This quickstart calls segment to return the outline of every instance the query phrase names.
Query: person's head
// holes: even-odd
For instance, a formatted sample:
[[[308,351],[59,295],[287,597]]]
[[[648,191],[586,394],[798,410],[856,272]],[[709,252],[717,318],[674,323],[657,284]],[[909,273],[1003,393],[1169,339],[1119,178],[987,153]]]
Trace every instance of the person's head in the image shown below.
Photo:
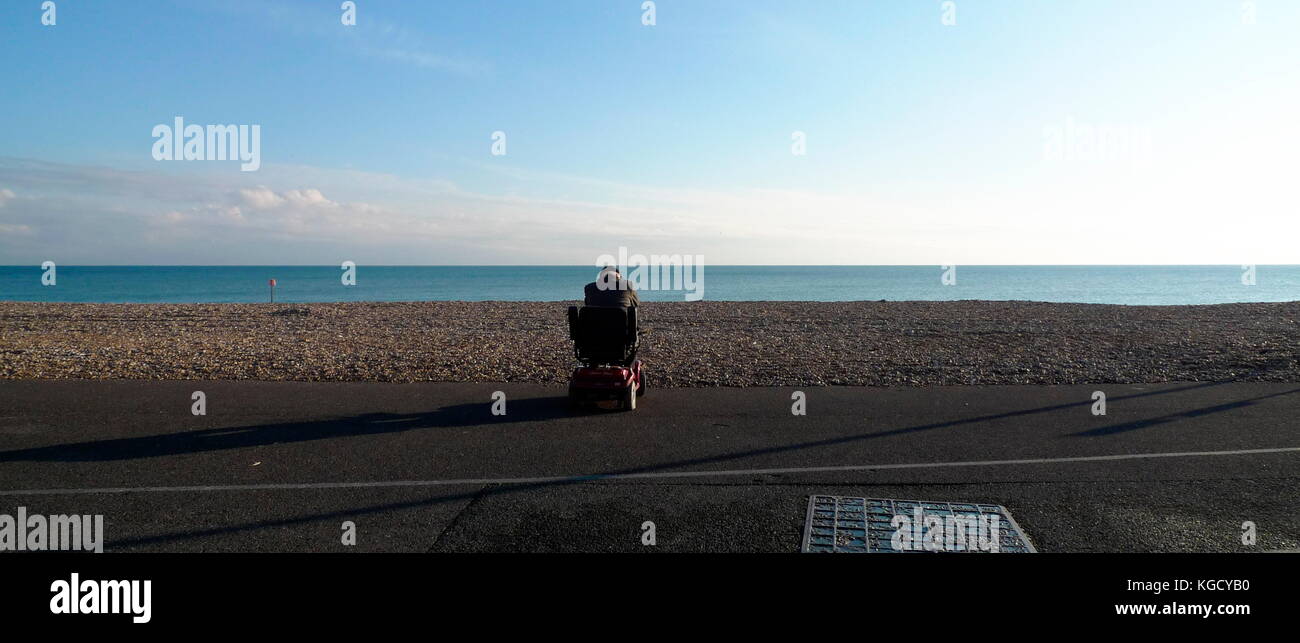
[[[598,274],[596,282],[601,289],[613,289],[618,287],[618,283],[622,280],[622,276],[614,266],[605,266]]]

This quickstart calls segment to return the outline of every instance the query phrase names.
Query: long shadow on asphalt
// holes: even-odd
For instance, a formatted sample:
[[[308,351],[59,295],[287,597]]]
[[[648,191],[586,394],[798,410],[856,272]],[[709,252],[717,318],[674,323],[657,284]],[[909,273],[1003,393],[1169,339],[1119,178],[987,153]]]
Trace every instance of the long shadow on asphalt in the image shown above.
[[[509,416],[491,416],[487,403],[470,403],[444,407],[428,413],[408,414],[374,413],[338,419],[215,428],[128,438],[88,441],[0,452],[0,463],[19,461],[97,462],[128,460],[357,436],[387,434],[405,431],[480,426],[505,423],[543,421],[574,416],[563,396],[510,401]],[[762,448],[738,453],[717,455],[670,463],[662,466],[673,467],[713,463],[755,456],[828,446],[947,428],[974,423],[1040,414],[1092,404],[1090,400],[1068,403],[861,434]],[[1281,393],[1170,416],[1174,419],[1228,410],[1252,404],[1257,400],[1296,392]],[[1113,397],[1111,402],[1204,388],[1222,383],[1207,382],[1184,387]],[[1140,428],[1135,422],[1092,430],[1089,434],[1098,436]],[[1148,422],[1159,423],[1172,420],[1158,418]]]
[[[1168,423],[1183,419],[1199,417],[1246,407],[1263,400],[1298,393],[1300,389],[1290,390],[1236,401],[1152,418],[1087,430],[1072,434],[1071,437],[1099,437],[1132,431]]]
[[[0,461],[45,461],[86,462],[127,460],[337,438],[386,434],[422,429],[466,427],[527,421],[542,421],[585,414],[600,414],[592,411],[570,412],[565,397],[510,400],[508,416],[491,416],[489,404],[478,403],[449,406],[425,413],[407,414],[375,413],[325,420],[214,428],[127,438],[88,441],[0,452]]]

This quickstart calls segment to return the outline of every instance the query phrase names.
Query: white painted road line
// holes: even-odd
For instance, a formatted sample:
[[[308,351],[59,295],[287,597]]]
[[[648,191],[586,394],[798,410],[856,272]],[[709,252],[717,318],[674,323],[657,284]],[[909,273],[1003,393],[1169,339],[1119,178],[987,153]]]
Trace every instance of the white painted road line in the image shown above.
[[[862,465],[731,470],[616,473],[544,477],[352,482],[300,483],[279,483],[232,485],[118,487],[67,489],[36,489],[0,491],[0,496],[202,492],[278,490],[453,486],[462,485],[503,485],[573,483],[616,480],[711,477],[911,469],[1026,465],[1113,461],[1167,458],[1233,456],[1300,452],[1300,447],[1218,451],[1149,453],[1054,458]]]

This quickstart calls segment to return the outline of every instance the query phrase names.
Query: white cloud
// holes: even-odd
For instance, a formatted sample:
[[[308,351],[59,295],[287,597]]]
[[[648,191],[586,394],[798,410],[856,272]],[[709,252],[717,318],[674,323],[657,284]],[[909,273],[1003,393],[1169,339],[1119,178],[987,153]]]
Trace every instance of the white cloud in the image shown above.
[[[6,188],[7,189],[0,189],[0,207],[3,207],[6,202],[12,199],[16,196],[14,192]]]
[[[304,190],[289,190],[283,194],[283,198],[289,203],[298,207],[315,207],[319,206],[336,207],[339,205],[325,198],[319,190],[315,189],[306,189]]]
[[[284,208],[337,208],[341,205],[328,199],[317,189],[292,189],[281,192],[277,192],[263,186],[255,188],[242,188],[237,191],[242,205],[254,210],[274,210]]]
[[[278,195],[273,191],[267,188],[258,186],[258,188],[248,189],[240,189],[239,193],[242,198],[243,202],[253,209],[269,209],[284,203],[284,198]]]

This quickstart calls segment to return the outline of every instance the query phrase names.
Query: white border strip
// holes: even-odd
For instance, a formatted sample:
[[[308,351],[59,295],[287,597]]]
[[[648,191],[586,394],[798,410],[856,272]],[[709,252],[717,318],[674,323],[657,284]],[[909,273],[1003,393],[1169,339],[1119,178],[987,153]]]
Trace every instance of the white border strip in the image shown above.
[[[508,485],[593,482],[615,480],[655,479],[764,475],[962,467],[975,467],[1113,461],[1164,458],[1233,456],[1300,452],[1300,447],[1217,451],[1150,453],[1074,457],[894,464],[857,465],[731,470],[619,473],[537,477],[354,482],[296,483],[276,483],[237,485],[163,486],[12,490],[0,490],[0,496],[15,496],[192,492],[337,489],[356,488],[425,487],[467,485]]]

